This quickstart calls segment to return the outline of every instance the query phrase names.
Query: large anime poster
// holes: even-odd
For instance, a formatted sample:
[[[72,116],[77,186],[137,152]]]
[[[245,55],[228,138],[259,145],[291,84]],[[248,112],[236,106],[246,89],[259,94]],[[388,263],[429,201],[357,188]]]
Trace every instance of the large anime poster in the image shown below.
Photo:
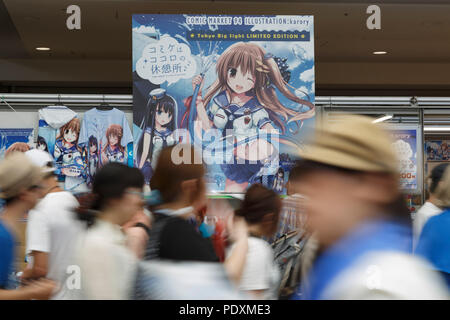
[[[13,128],[9,129],[0,129],[0,159],[2,159],[9,153],[15,151],[19,151],[24,152],[33,148],[34,146],[33,138],[33,134],[34,130],[31,128]]]
[[[135,144],[134,165],[142,170],[148,184],[156,165],[158,153],[163,147],[182,142],[192,143],[202,152],[203,158],[208,167],[207,179],[209,190],[215,192],[244,192],[250,183],[260,182],[282,194],[297,153],[307,135],[313,130],[315,120],[314,51],[313,16],[253,16],[231,15],[132,15],[134,122],[133,131]]]

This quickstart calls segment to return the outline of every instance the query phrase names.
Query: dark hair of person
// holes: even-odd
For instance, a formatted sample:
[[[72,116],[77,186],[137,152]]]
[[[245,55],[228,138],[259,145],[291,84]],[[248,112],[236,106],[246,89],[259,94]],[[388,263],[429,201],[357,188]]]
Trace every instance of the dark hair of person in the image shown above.
[[[156,167],[150,182],[151,190],[158,190],[162,199],[161,199],[163,203],[169,203],[177,200],[182,192],[182,185],[183,181],[194,179],[198,179],[200,184],[200,179],[204,177],[205,171],[203,163],[196,163],[195,158],[196,153],[192,145],[184,144],[182,145],[175,145],[162,149],[159,155]],[[178,156],[182,157],[187,160],[180,163],[173,161],[174,157]]]
[[[114,162],[115,163],[108,163],[101,168],[97,173],[94,179],[93,184],[92,193],[86,194],[79,198],[80,205],[77,210],[79,219],[87,222],[88,226],[93,224],[98,213],[104,209],[110,200],[121,198],[128,188],[142,188],[144,184],[144,177],[139,169],[129,167],[123,164]]]
[[[430,189],[429,189],[431,193],[434,193],[439,183],[443,177],[445,171],[448,165],[447,163],[443,163],[445,164],[441,164],[433,168],[430,175],[431,182]]]
[[[240,208],[235,211],[235,215],[243,217],[249,225],[263,222],[264,218],[267,214],[274,214],[274,223],[277,223],[282,207],[282,201],[277,193],[259,184],[253,184],[246,192],[245,196]]]

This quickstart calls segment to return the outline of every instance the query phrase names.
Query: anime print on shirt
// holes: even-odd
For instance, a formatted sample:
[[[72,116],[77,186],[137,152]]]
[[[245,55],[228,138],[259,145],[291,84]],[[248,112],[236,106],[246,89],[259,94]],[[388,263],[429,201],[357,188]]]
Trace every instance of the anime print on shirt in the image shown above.
[[[91,185],[97,171],[100,167],[109,162],[114,162],[127,163],[127,145],[133,141],[132,135],[126,118],[125,113],[115,108],[105,111],[94,108],[85,113],[83,119],[80,134],[80,144],[85,148],[87,156],[87,162],[88,166],[87,179],[88,186]]]
[[[82,148],[78,145],[80,129],[80,121],[76,113],[64,106],[50,106],[39,110],[39,128],[36,148],[48,152],[54,158],[59,174],[60,181],[64,181],[68,177],[78,181],[78,185],[84,183],[86,169],[83,152]]]
[[[315,107],[314,66],[314,29],[312,16],[302,16],[176,15],[133,15],[132,23],[133,33],[133,130],[136,143],[134,165],[142,170],[148,182],[156,163],[159,147],[172,143],[189,142],[200,150],[207,168],[206,180],[209,191],[228,192],[244,192],[249,185],[259,182],[282,194],[286,191],[284,186],[295,163],[295,158],[314,126]]]

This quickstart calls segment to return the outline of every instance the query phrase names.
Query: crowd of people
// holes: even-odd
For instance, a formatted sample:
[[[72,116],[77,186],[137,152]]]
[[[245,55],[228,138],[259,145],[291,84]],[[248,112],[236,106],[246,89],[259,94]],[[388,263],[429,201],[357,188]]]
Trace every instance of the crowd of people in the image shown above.
[[[241,203],[228,218],[224,229],[218,234],[218,226],[205,224],[205,214],[208,203],[204,164],[194,161],[200,157],[191,145],[182,145],[184,163],[179,164],[172,161],[175,146],[164,148],[161,152],[150,183],[151,193],[144,193],[145,180],[140,170],[117,163],[108,163],[98,171],[93,182],[91,193],[78,197],[60,188],[56,177],[53,159],[43,150],[14,151],[0,162],[0,197],[3,209],[0,214],[0,299],[112,299],[117,300],[140,299],[290,299],[294,300],[349,299],[448,299],[450,284],[450,242],[446,234],[450,227],[450,172],[447,165],[437,166],[431,174],[430,197],[413,222],[400,189],[397,161],[388,134],[370,118],[359,116],[348,116],[340,122],[318,128],[313,141],[299,154],[300,159],[289,174],[286,198],[282,200],[278,194],[259,184],[250,185]],[[27,264],[25,270],[18,270],[15,257],[21,219],[27,218],[25,243]]]

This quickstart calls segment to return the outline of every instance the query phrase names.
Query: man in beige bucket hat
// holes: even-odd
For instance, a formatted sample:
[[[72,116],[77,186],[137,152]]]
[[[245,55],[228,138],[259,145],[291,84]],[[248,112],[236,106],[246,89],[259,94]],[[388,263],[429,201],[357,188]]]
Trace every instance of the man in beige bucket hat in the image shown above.
[[[304,205],[307,216],[307,229],[313,233],[319,244],[319,253],[307,275],[306,283],[297,292],[296,298],[309,299],[442,299],[447,298],[447,292],[439,277],[430,271],[426,263],[410,254],[412,250],[411,224],[408,210],[399,188],[398,164],[389,134],[378,124],[372,123],[372,118],[361,116],[350,115],[343,117],[338,121],[318,129],[312,143],[300,152],[302,159],[295,170],[299,173],[295,182],[298,192],[305,196]]]
[[[5,159],[0,162],[0,198],[4,206],[0,214],[0,299],[47,299],[55,288],[55,284],[48,280],[41,280],[33,282],[16,290],[8,290],[14,288],[11,278],[14,271],[14,246],[18,239],[19,229],[18,221],[23,218],[28,211],[34,207],[42,196],[41,183],[43,175],[43,171],[38,167],[33,165],[22,152],[14,152]]]

